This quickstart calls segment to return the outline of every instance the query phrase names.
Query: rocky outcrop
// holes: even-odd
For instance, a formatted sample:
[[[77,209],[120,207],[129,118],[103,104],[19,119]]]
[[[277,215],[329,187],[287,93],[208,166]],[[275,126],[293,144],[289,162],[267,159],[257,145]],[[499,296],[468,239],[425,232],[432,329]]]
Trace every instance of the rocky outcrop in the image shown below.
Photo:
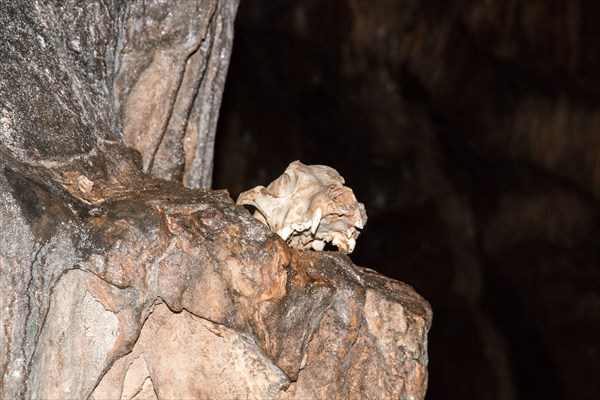
[[[194,191],[150,180],[122,198],[108,198],[99,206],[84,206],[73,200],[74,212],[47,189],[14,175],[2,182],[8,193],[4,199],[3,219],[23,229],[3,229],[3,249],[22,250],[3,259],[4,287],[8,353],[3,396],[24,395],[35,398],[74,397],[112,398],[137,394],[140,387],[160,398],[218,397],[279,397],[301,398],[312,397],[422,397],[426,386],[426,335],[431,315],[427,304],[410,287],[353,265],[343,254],[291,251],[282,240],[221,192]],[[26,201],[19,196],[32,188],[36,196]],[[24,207],[39,212],[27,216]],[[10,290],[9,278],[18,285]]]
[[[427,333],[432,319],[429,305],[412,288],[355,265],[343,254],[291,250],[282,240],[229,198],[227,192],[185,188],[208,184],[211,143],[228,57],[235,6],[234,1],[174,2],[168,6],[161,2],[72,2],[59,4],[26,1],[2,4],[0,11],[0,86],[3,95],[0,112],[0,294],[2,315],[0,331],[0,398],[333,398],[423,398],[427,384]]]
[[[596,17],[600,12],[600,1],[499,0],[443,1],[288,0],[284,2],[244,0],[239,7],[233,56],[223,102],[215,180],[216,187],[227,187],[234,195],[275,178],[291,160],[330,165],[339,171],[367,209],[369,221],[351,258],[359,264],[377,266],[383,273],[410,283],[429,300],[437,315],[430,335],[429,400],[599,399],[600,383],[594,371],[600,371],[600,267],[600,34]]]

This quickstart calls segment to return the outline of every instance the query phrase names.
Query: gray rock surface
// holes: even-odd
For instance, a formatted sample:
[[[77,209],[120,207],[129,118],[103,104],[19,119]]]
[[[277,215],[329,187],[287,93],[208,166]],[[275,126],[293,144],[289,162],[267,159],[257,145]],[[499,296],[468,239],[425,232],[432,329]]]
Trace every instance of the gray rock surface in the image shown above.
[[[210,182],[212,142],[229,51],[236,6],[234,1],[172,2],[72,2],[58,4],[39,1],[4,2],[0,7],[0,262],[0,398],[251,398],[424,398],[427,382],[427,334],[431,321],[430,305],[408,286],[356,266],[344,254],[295,251],[229,198],[227,192],[185,188],[207,186]]]

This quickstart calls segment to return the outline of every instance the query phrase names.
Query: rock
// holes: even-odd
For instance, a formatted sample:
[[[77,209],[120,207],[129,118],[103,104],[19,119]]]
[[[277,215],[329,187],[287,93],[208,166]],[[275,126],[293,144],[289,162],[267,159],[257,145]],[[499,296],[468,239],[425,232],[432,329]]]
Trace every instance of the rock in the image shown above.
[[[233,21],[238,1],[206,0],[202,1],[182,1],[166,6],[161,2],[131,2],[124,14],[125,22],[122,27],[120,54],[115,70],[115,103],[122,118],[125,141],[142,153],[144,171],[161,178],[179,181],[190,187],[207,188],[211,187],[214,142],[219,109],[233,40]]]
[[[427,304],[411,288],[355,266],[342,254],[290,250],[279,237],[222,194],[179,189],[148,193],[140,186],[136,199],[110,200],[93,210],[93,215],[66,217],[45,244],[16,265],[3,260],[3,278],[33,275],[29,288],[20,293],[5,286],[9,313],[15,315],[19,304],[28,317],[19,330],[19,318],[9,318],[10,344],[24,339],[23,350],[7,358],[9,371],[20,371],[23,380],[4,378],[4,394],[23,394],[33,398],[89,396],[99,383],[97,398],[111,397],[120,386],[123,393],[133,393],[149,379],[158,398],[195,396],[224,397],[243,395],[263,397],[349,396],[422,398],[426,385],[426,334],[432,317]],[[177,357],[189,356],[191,347],[204,356],[179,365],[179,376],[199,376],[216,383],[235,373],[245,375],[244,385],[186,386],[165,378]],[[147,376],[127,366],[143,354]],[[59,208],[48,195],[35,208]],[[139,376],[126,384],[112,375],[127,380],[129,368]],[[229,352],[217,357],[225,344],[213,342],[220,337],[228,344]],[[362,374],[367,370],[380,379],[373,382]],[[45,300],[35,304],[21,300],[29,297]],[[16,220],[26,227],[28,223],[16,214]],[[295,381],[287,392],[282,393],[291,379]],[[15,187],[7,183],[8,193],[15,193]],[[19,369],[21,356],[29,361]],[[159,298],[168,306],[155,307]],[[13,198],[3,204],[17,204]],[[105,374],[108,383],[99,382]]]
[[[91,396],[91,399],[119,398],[123,399],[142,398],[141,391],[145,390],[156,398],[176,399],[193,398],[274,398],[278,392],[290,384],[285,374],[260,352],[253,338],[226,327],[198,317],[184,310],[180,313],[174,313],[163,303],[157,304],[145,323],[131,353],[121,358],[112,366]]]
[[[189,187],[205,185],[208,170],[197,166],[197,162],[210,162],[210,122],[216,116],[229,47],[228,37],[235,12],[234,2],[200,2],[197,14],[215,41],[195,67],[210,59],[200,83],[181,89],[188,93],[214,91],[189,112],[200,112],[202,122],[187,121],[200,131],[189,163],[180,157],[153,158],[171,140],[184,144],[189,136],[162,136],[150,128],[141,136],[133,132],[148,122],[127,113],[137,110],[168,125],[183,117],[167,112],[147,113],[154,98],[134,94],[151,85],[150,72],[165,71],[160,46],[167,46],[176,61],[183,58],[176,45],[194,46],[181,38],[195,31],[169,19],[190,17],[189,2],[145,2],[147,13],[136,4],[71,2],[62,5],[23,1],[0,5],[0,85],[3,95],[0,135],[0,295],[2,311],[0,345],[0,398],[220,398],[381,397],[424,398],[427,382],[426,335],[432,319],[429,305],[410,287],[353,265],[347,255],[293,250],[222,191],[191,189],[176,181],[183,175],[168,175],[174,181],[156,178],[167,171],[186,170]],[[151,26],[161,20],[165,38],[132,34],[142,23]],[[164,77],[170,84],[158,87],[167,102],[185,101],[173,87],[176,78]],[[173,73],[186,82],[188,74],[176,66]],[[149,55],[145,65],[137,52]],[[213,61],[222,72],[210,72]],[[159,5],[183,9],[165,11]]]

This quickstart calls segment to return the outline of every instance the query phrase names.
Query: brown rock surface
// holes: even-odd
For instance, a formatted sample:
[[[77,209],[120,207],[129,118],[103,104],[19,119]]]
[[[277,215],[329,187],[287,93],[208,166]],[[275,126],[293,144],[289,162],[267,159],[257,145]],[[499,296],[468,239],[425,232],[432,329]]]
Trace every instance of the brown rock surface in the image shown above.
[[[158,398],[201,397],[276,397],[295,379],[285,397],[423,397],[426,386],[426,334],[432,317],[428,306],[411,288],[367,270],[354,267],[343,254],[291,251],[284,242],[222,193],[191,191],[180,187],[155,189],[139,185],[135,194],[123,199],[106,198],[101,206],[80,209],[81,217],[64,209],[58,233],[49,233],[48,242],[23,260],[11,264],[16,258],[3,259],[3,278],[18,277],[19,272],[35,276],[21,295],[5,286],[9,315],[14,315],[21,298],[40,297],[41,303],[24,305],[32,332],[19,330],[18,318],[9,318],[5,327],[14,331],[8,340],[32,340],[34,344],[8,358],[6,368],[13,373],[4,377],[5,394],[25,392],[29,398],[87,397],[106,373],[107,384],[101,381],[97,398],[136,392],[148,378]],[[44,201],[33,206],[59,209],[62,203],[45,191]],[[147,376],[132,362],[143,355]],[[224,384],[230,376],[244,376],[244,383]],[[18,363],[31,350],[27,367]],[[15,198],[9,195],[5,204],[16,204]],[[28,226],[21,215],[13,219]],[[7,182],[12,194],[18,189]],[[378,378],[372,382],[365,371]],[[131,367],[132,382],[127,381]]]
[[[117,361],[106,374],[92,395],[90,399],[102,399],[119,398],[123,399],[146,398],[141,391],[146,391],[155,398],[176,399],[201,398],[273,398],[290,383],[282,371],[260,352],[253,338],[234,330],[198,317],[184,310],[180,313],[174,313],[162,302],[155,305],[150,315],[144,324],[139,337],[131,352]]]
[[[342,254],[294,251],[222,191],[190,189],[177,182],[158,179],[148,173],[179,180],[191,186],[205,186],[209,181],[214,125],[228,59],[235,2],[225,1],[188,2],[132,2],[68,2],[61,4],[24,1],[0,5],[0,87],[2,91],[0,123],[0,295],[2,316],[0,330],[0,398],[247,398],[351,398],[423,398],[427,384],[426,335],[432,319],[429,305],[410,287],[354,265]]]

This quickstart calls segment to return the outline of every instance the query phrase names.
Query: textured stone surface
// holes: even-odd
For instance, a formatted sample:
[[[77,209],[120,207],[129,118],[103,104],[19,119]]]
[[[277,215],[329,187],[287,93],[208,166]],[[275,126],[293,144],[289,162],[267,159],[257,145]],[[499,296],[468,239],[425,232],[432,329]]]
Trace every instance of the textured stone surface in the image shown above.
[[[195,316],[185,310],[179,313],[172,313],[164,303],[156,305],[146,321],[138,339],[131,352],[117,361],[106,374],[90,399],[110,399],[114,398],[131,399],[137,396],[145,398],[141,392],[146,391],[156,398],[173,399],[202,398],[273,398],[289,384],[288,377],[260,352],[253,338],[226,327]]]
[[[233,19],[238,1],[206,0],[202,1],[182,1],[166,6],[161,2],[132,2],[125,12],[115,73],[115,103],[123,122],[123,131],[126,143],[140,151],[143,159],[143,170],[161,178],[181,181],[187,186],[197,188],[211,188],[214,140],[220,102],[233,40]]]
[[[190,189],[176,181],[182,179],[190,186],[206,186],[211,141],[228,54],[235,2],[134,2],[67,2],[60,4],[24,1],[0,5],[0,87],[2,91],[0,137],[0,373],[0,398],[128,398],[215,398],[388,397],[423,398],[427,384],[427,334],[431,321],[431,308],[412,288],[358,267],[342,254],[294,251],[222,191]],[[188,120],[191,137],[180,128],[185,109],[200,116]],[[158,125],[175,127],[163,135],[147,120],[155,118]],[[365,364],[376,381],[359,376]],[[174,64],[172,70],[163,68],[167,59]],[[179,147],[167,143],[184,144],[184,158]],[[153,174],[173,179],[159,180]]]
[[[126,199],[107,199],[102,205],[81,209],[82,217],[64,209],[63,229],[23,259],[11,265],[16,258],[3,259],[3,279],[19,279],[19,273],[36,276],[22,293],[5,286],[5,329],[13,331],[6,346],[16,354],[7,358],[6,370],[15,372],[4,378],[4,396],[24,394],[36,398],[89,396],[106,372],[107,384],[100,384],[98,397],[135,392],[148,381],[158,398],[251,396],[303,398],[341,396],[422,398],[426,385],[426,336],[431,316],[429,306],[409,287],[352,265],[347,257],[337,253],[316,253],[290,250],[281,239],[222,193],[140,187]],[[365,363],[379,381],[360,384]],[[60,207],[61,201],[49,196],[34,207]],[[236,373],[244,377],[244,385],[222,383]],[[128,366],[142,354],[146,366]],[[21,322],[16,315],[20,304],[27,319]],[[20,210],[9,194],[8,210]],[[165,304],[157,315],[154,305],[160,298]],[[169,379],[176,366],[181,382]],[[13,220],[27,227],[27,222],[18,214]],[[25,301],[38,295],[43,300],[38,304]],[[287,393],[281,393],[291,380],[295,380]],[[198,357],[189,356],[193,347]],[[17,190],[8,183],[9,193]],[[20,349],[12,346],[21,339]],[[7,240],[6,248],[16,247]]]

